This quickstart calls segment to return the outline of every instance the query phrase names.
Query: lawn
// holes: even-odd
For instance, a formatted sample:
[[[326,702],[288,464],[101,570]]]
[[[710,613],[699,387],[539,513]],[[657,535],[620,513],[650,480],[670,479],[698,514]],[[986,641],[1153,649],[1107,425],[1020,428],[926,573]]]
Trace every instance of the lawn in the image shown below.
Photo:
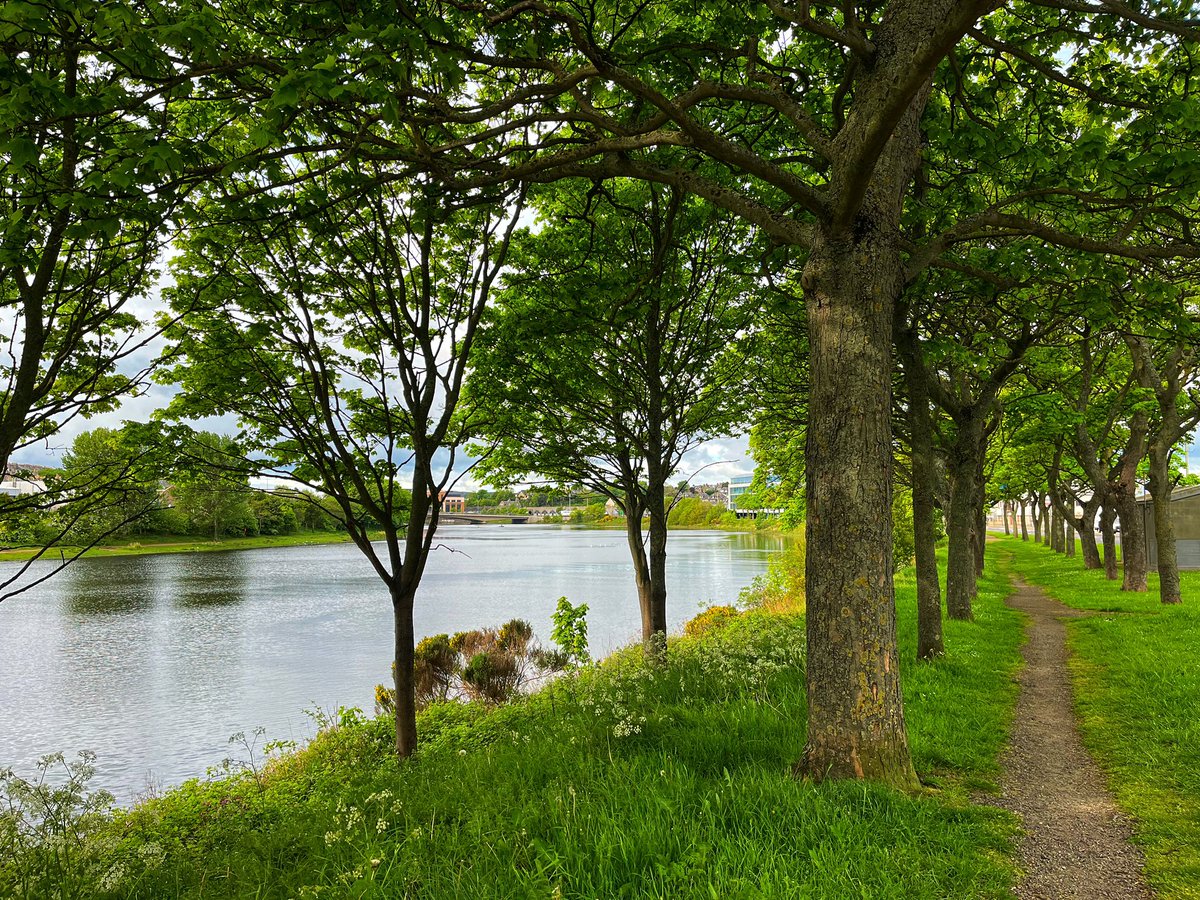
[[[388,753],[390,722],[348,716],[309,747],[230,778],[192,782],[96,825],[74,870],[96,897],[298,898],[313,897],[1010,898],[1014,820],[1004,811],[972,804],[970,792],[994,784],[1013,705],[1021,635],[1020,617],[1002,605],[1008,581],[995,569],[982,582],[976,623],[947,623],[947,657],[933,664],[915,663],[915,586],[903,575],[898,586],[907,717],[916,765],[928,788],[914,797],[869,784],[805,784],[789,774],[804,742],[803,614],[752,611],[697,637],[673,640],[665,666],[649,669],[634,650],[523,700],[490,710],[463,704],[435,705],[422,715],[423,749],[416,760],[397,766]]]
[[[1136,841],[1145,849],[1147,878],[1162,898],[1200,898],[1200,572],[1182,573],[1184,605],[1166,608],[1158,602],[1157,575],[1151,575],[1149,592],[1140,595],[1121,591],[1119,582],[1108,582],[1100,571],[1083,571],[1080,557],[1070,561],[1046,548],[1007,538],[1002,545],[1014,554],[1014,570],[1070,607],[1101,612],[1095,617],[1068,621],[1072,671],[1084,741],[1106,772],[1119,805],[1135,818]]]

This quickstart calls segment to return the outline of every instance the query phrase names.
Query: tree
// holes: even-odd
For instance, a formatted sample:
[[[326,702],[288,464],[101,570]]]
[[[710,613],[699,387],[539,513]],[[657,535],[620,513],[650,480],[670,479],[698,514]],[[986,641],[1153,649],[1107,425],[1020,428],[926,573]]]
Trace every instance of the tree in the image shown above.
[[[146,448],[137,444],[133,434],[108,428],[96,428],[76,436],[69,451],[63,457],[62,469],[66,485],[95,486],[93,491],[72,490],[68,493],[79,495],[69,505],[73,512],[78,509],[69,539],[84,547],[100,539],[125,532],[134,527],[145,524],[152,512],[163,508],[158,467],[149,465]]]
[[[739,428],[745,413],[741,360],[729,357],[730,346],[749,322],[748,280],[735,269],[732,256],[743,233],[679,191],[618,181],[602,191],[561,191],[542,201],[543,227],[538,233],[523,233],[480,346],[471,388],[475,403],[493,414],[487,433],[500,443],[484,467],[490,478],[503,483],[534,473],[553,480],[584,485],[614,500],[622,509],[638,592],[644,643],[666,633],[667,484],[685,453],[704,440]]]
[[[213,541],[219,541],[233,523],[245,519],[249,500],[252,494],[237,442],[230,437],[209,432],[189,434],[179,445],[182,451],[182,458],[174,470],[170,492],[175,507],[198,532],[210,534]]]
[[[446,195],[423,179],[403,180],[373,164],[328,168],[313,158],[297,172],[298,188],[225,204],[215,196],[197,210],[200,221],[176,267],[178,282],[171,301],[186,314],[168,332],[182,361],[165,375],[182,385],[172,413],[188,418],[229,411],[239,416],[241,455],[233,464],[330,497],[337,517],[386,587],[394,612],[396,751],[403,758],[417,749],[413,608],[440,516],[439,498],[456,480],[456,453],[474,425],[458,402],[477,329],[522,206],[519,194],[498,209]],[[218,186],[236,196],[247,186],[243,180]],[[372,528],[381,531],[382,543],[373,543]]]
[[[1165,605],[1182,602],[1175,538],[1171,514],[1171,496],[1176,483],[1171,470],[1171,458],[1179,443],[1200,424],[1199,348],[1196,341],[1196,322],[1190,300],[1185,294],[1177,298],[1180,305],[1164,329],[1157,319],[1141,325],[1141,332],[1126,329],[1123,336],[1132,358],[1133,374],[1139,386],[1153,399],[1148,452],[1150,493],[1153,498],[1154,523],[1160,581],[1160,599]]]

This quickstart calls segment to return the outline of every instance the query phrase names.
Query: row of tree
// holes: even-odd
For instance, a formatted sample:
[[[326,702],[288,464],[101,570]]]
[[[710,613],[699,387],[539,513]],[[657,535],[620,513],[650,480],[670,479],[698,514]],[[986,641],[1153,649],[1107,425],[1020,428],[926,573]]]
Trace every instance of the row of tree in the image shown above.
[[[440,492],[454,484],[469,440],[490,478],[528,472],[593,487],[623,505],[647,638],[665,629],[666,484],[687,446],[756,416],[760,457],[802,490],[807,529],[808,723],[801,772],[916,786],[904,721],[896,640],[891,515],[894,472],[911,482],[924,655],[942,646],[931,521],[940,501],[950,535],[949,614],[967,617],[982,541],[988,449],[1002,432],[1004,393],[1030,353],[1084,321],[1109,336],[1112,309],[1138,323],[1133,336],[1176,335],[1188,316],[1200,176],[1200,110],[1192,85],[1199,24],[1181,2],[894,0],[843,3],[731,2],[314,2],[273,8],[247,2],[50,0],[0,6],[2,285],[8,353],[0,412],[0,465],[74,416],[109,409],[154,373],[181,387],[168,415],[182,419],[233,412],[241,423],[228,471],[272,474],[328,496],[387,588],[395,611],[397,751],[415,750],[412,607],[438,522]],[[170,311],[143,329],[129,311],[150,289],[168,243],[174,248]],[[1081,376],[1070,401],[1091,395],[1096,376]],[[357,524],[369,518],[385,527],[379,543]]]

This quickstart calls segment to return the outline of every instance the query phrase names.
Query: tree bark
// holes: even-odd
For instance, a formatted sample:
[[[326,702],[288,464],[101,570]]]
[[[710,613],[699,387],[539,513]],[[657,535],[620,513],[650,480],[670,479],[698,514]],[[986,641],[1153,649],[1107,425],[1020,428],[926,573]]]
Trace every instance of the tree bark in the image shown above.
[[[1035,492],[1031,503],[1031,514],[1033,529],[1033,538],[1035,544],[1042,544],[1042,515],[1041,496]]]
[[[1010,501],[1004,499],[1002,506],[1002,513],[1004,529],[1004,533],[1006,537],[1011,535],[1010,525],[1010,521],[1009,517],[1011,512]]]
[[[1050,514],[1051,520],[1051,547],[1054,552],[1062,553],[1065,549],[1063,535],[1063,518],[1059,509],[1056,503],[1052,503]]]
[[[918,785],[907,741],[899,674],[892,567],[891,518],[879,511],[891,509],[891,394],[893,306],[901,288],[901,263],[893,241],[884,239],[872,212],[864,211],[854,236],[826,237],[811,253],[804,272],[812,378],[806,448],[807,530],[806,594],[808,729],[803,759],[797,769],[811,778],[868,778],[911,789]]]
[[[1029,532],[1026,515],[1026,505],[1024,499],[1019,502],[1020,510],[1020,528],[1022,541],[1029,541]]]
[[[1157,569],[1160,580],[1160,601],[1165,604],[1177,604],[1182,602],[1180,577],[1178,568],[1176,540],[1172,520],[1171,497],[1173,486],[1169,470],[1170,447],[1163,447],[1157,440],[1150,447],[1149,490],[1153,500],[1155,536],[1157,552]]]

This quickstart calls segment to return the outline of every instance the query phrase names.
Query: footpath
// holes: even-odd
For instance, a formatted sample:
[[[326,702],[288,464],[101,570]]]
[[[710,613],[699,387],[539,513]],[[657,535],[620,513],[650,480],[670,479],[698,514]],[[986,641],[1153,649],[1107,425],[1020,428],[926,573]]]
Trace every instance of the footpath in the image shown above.
[[[1027,642],[1022,651],[1025,660],[1011,741],[1002,759],[1001,795],[996,804],[1019,815],[1026,833],[1018,855],[1023,874],[1016,895],[1024,900],[1146,900],[1154,898],[1141,877],[1142,853],[1131,843],[1129,824],[1116,807],[1099,768],[1082,744],[1075,717],[1063,618],[1089,615],[1052,600],[1042,590],[1017,580],[1008,604],[1028,615]]]

